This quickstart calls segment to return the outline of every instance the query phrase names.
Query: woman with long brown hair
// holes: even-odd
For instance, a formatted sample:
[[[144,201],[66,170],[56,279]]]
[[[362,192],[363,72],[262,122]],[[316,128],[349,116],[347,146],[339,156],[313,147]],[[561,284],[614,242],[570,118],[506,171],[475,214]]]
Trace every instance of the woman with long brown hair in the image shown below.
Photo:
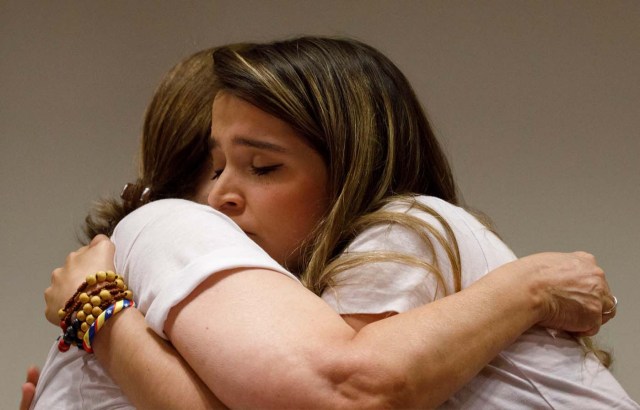
[[[128,184],[123,193],[123,198],[108,198],[97,201],[87,218],[83,227],[87,243],[98,234],[111,235],[118,222],[128,214],[144,203],[164,198],[181,198],[204,203],[210,187],[211,160],[210,153],[211,105],[216,92],[211,55],[214,49],[210,48],[198,52],[184,59],[173,67],[161,80],[146,110],[141,138],[139,158],[139,173],[136,183]],[[134,408],[105,372],[94,356],[75,349],[66,353],[59,352],[57,340],[52,347],[37,384],[33,407],[47,409],[61,407],[68,409],[86,406],[93,408]],[[185,386],[184,393],[209,395],[214,404],[216,399],[203,388],[194,391]],[[143,192],[145,186],[154,186],[153,192]],[[188,366],[183,364],[184,371],[189,372]]]

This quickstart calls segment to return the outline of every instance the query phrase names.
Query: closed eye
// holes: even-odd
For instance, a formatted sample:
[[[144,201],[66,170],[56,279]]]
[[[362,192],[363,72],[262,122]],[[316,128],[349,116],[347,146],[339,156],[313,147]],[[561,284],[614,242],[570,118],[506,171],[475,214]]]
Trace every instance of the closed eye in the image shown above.
[[[214,174],[211,180],[215,180],[218,179],[224,170],[225,169],[220,169],[218,170],[214,170]]]
[[[251,166],[251,171],[254,175],[261,176],[266,175],[280,168],[284,164],[276,164],[274,165],[259,167]]]

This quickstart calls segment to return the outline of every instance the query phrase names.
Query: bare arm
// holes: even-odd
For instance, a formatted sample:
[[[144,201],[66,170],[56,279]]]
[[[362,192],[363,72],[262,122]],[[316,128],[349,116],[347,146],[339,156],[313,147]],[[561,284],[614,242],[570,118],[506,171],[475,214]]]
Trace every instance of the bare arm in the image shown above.
[[[466,290],[428,305],[366,326],[357,335],[322,302],[290,280],[264,271],[248,270],[213,276],[177,308],[168,322],[166,330],[177,349],[216,394],[231,407],[342,407],[365,408],[424,406],[433,407],[444,401],[524,331],[547,316],[546,284],[536,280],[528,281],[529,272],[527,260],[505,266]],[[594,316],[600,317],[601,307],[594,297]],[[247,380],[258,380],[257,387],[247,386]],[[583,330],[589,327],[578,327],[573,330]],[[197,312],[209,312],[204,317]]]
[[[248,270],[220,273],[207,280],[186,300],[172,310],[165,330],[176,347],[212,391],[231,407],[371,407],[412,405],[435,406],[472,377],[501,350],[534,323],[576,331],[595,331],[600,324],[603,299],[608,291],[601,272],[592,260],[583,255],[549,254],[519,261],[492,273],[463,292],[406,313],[365,326],[357,335],[322,301],[283,275],[270,271]],[[181,404],[188,396],[183,388],[174,388],[189,379],[166,367],[174,358],[164,361],[159,354],[176,353],[170,349],[151,354],[140,335],[142,324],[131,319],[137,311],[115,316],[97,336],[94,346],[98,358],[119,383],[147,391],[142,400],[160,399],[164,407],[169,399]],[[550,262],[554,273],[541,262]]]
[[[196,409],[219,409],[226,408],[214,395],[169,343],[159,337],[147,326],[143,316],[137,309],[128,309],[117,315],[123,317],[118,326],[108,326],[101,330],[102,337],[96,338],[93,344],[94,352],[99,361],[133,404],[139,409],[177,409],[181,408]]]
[[[108,321],[95,340],[92,347],[99,361],[133,404],[139,409],[176,409],[180,408],[199,409],[210,409],[225,408],[198,376],[172,346],[148,328],[143,315],[136,309],[127,309]],[[52,285],[45,293],[47,308],[45,312],[47,319],[57,326],[58,322],[57,310],[76,289],[87,273],[102,270],[113,270],[113,245],[106,236],[99,235],[89,245],[81,248],[67,256],[64,269],[58,268],[52,272]],[[32,400],[28,390],[23,396],[23,402]],[[110,324],[119,317],[123,318],[116,327]],[[101,343],[102,339],[109,343]]]

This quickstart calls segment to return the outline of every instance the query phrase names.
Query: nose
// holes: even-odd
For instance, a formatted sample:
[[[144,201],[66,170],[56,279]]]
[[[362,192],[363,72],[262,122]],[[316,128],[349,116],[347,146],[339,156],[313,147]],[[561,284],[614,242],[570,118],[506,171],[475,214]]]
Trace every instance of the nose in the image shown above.
[[[223,171],[213,184],[213,186],[208,195],[207,201],[210,206],[230,217],[236,216],[240,214],[244,211],[245,204],[245,200],[241,190],[239,188],[232,175]]]

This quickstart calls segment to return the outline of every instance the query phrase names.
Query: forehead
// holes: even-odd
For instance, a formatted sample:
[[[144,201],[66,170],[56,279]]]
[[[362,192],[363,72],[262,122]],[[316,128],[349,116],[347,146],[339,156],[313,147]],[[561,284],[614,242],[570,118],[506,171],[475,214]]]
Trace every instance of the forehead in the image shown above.
[[[250,137],[234,136],[232,140],[233,145],[240,146],[281,153],[285,153],[289,151],[284,147],[278,144],[251,138]],[[210,142],[211,147],[214,149],[220,148],[220,144],[215,138],[211,137]]]
[[[230,142],[236,145],[278,152],[286,152],[292,148],[288,146],[304,143],[304,139],[286,122],[266,112],[246,101],[229,93],[221,92],[216,96],[212,108],[212,118],[211,147],[217,148]]]

